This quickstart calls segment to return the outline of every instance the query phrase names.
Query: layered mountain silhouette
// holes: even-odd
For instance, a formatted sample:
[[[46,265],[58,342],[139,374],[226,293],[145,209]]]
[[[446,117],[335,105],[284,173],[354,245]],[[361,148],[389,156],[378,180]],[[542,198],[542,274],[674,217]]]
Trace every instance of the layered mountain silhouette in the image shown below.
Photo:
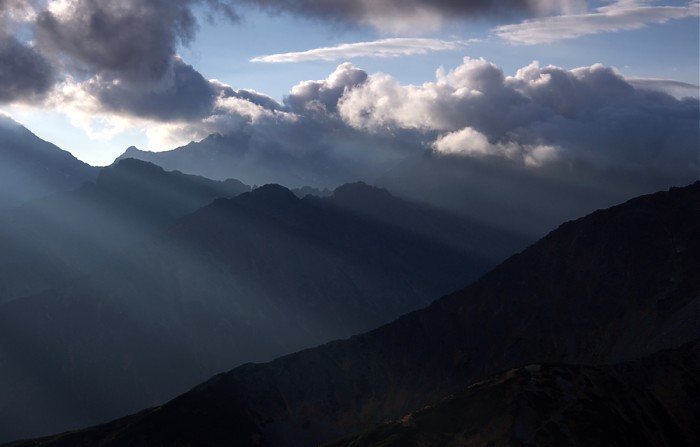
[[[165,401],[218,372],[248,361],[266,361],[280,355],[371,329],[412,310],[423,307],[437,297],[479,277],[505,255],[504,243],[516,252],[524,240],[506,233],[484,234],[479,228],[442,212],[392,197],[385,191],[359,184],[340,189],[332,198],[298,197],[279,185],[267,185],[229,199],[219,199],[182,218],[155,237],[126,252],[107,257],[99,271],[0,306],[0,381],[6,385],[0,393],[0,437],[5,440],[92,424]],[[151,219],[139,224],[160,223],[174,216],[170,195],[179,198],[184,194],[172,184],[162,190],[154,185],[145,189],[168,193],[159,200],[138,201],[133,190],[117,188],[129,205],[129,214]],[[133,169],[156,170],[148,176],[134,176],[130,183],[169,175],[151,164],[125,159],[99,177],[108,186],[125,163]],[[500,247],[501,252],[486,253],[488,246]],[[400,220],[415,214],[416,223]],[[383,215],[375,204],[387,205]],[[134,209],[134,200],[144,208]],[[110,224],[103,218],[98,225]]]
[[[419,157],[407,158],[374,180],[374,184],[385,187],[397,195],[448,209],[494,228],[504,228],[539,238],[563,222],[589,213],[597,209],[606,208],[640,195],[647,194],[674,186],[686,185],[697,179],[696,172],[689,170],[683,173],[619,166],[607,166],[581,160],[552,162],[536,168],[537,175],[533,175],[533,167],[510,160],[481,159],[477,157],[451,156],[427,152]]]
[[[29,200],[47,196],[56,192],[74,189],[89,181],[94,181],[99,170],[80,161],[67,152],[39,138],[27,129],[7,117],[0,115],[0,184],[0,209],[17,206]]]
[[[443,445],[429,437],[436,433],[501,445],[520,444],[557,445],[571,439],[573,445],[593,445],[602,439],[611,445],[643,440],[643,445],[693,445],[697,439],[698,355],[697,340],[700,336],[700,191],[700,181],[690,186],[646,196],[565,224],[523,252],[513,256],[472,285],[368,333],[289,355],[265,364],[247,364],[217,376],[168,403],[99,427],[12,445],[19,446],[120,446],[319,445],[410,414],[414,415],[355,437],[369,445],[393,445],[414,425],[416,437],[424,436],[428,445]],[[655,353],[691,342],[676,352]],[[470,415],[471,421],[463,421],[459,415]]]
[[[324,142],[292,152],[283,149],[274,141],[262,142],[260,137],[243,130],[224,135],[215,134],[169,151],[151,152],[130,147],[119,158],[135,158],[155,163],[169,170],[178,170],[215,179],[236,178],[248,184],[277,183],[299,190],[299,194],[316,189],[320,193],[326,188],[333,188],[341,184],[359,180],[387,188],[394,195],[446,209],[489,227],[524,234],[534,239],[540,238],[564,221],[580,217],[597,209],[609,207],[633,197],[692,182],[698,177],[692,168],[681,172],[653,166],[617,165],[582,157],[573,160],[566,156],[537,166],[507,158],[448,155],[418,148],[408,135],[394,134],[392,140],[379,143],[388,155],[384,158],[376,157],[361,162],[362,156],[358,155],[377,145],[377,141],[365,142],[356,135],[337,135],[340,148],[351,149],[357,155],[344,157],[331,150],[320,150]]]
[[[218,198],[235,196],[250,189],[236,180],[214,181],[201,177],[166,171],[159,167],[139,160],[127,159],[101,170],[95,183],[87,183],[76,190],[54,194],[46,198],[33,201],[18,208],[0,212],[0,303],[41,291],[92,271],[129,248],[153,235],[156,231]]]

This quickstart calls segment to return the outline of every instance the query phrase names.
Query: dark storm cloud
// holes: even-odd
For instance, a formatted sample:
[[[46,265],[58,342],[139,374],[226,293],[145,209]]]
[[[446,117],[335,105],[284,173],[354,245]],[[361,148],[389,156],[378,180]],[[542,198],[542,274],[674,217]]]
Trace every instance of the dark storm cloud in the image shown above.
[[[130,0],[117,2],[109,0],[77,0],[60,13],[44,11],[37,18],[38,39],[42,46],[64,53],[81,62],[91,70],[110,72],[131,81],[158,81],[167,73],[178,42],[187,43],[193,38],[196,28],[196,22],[187,2],[163,0],[138,1]]]
[[[210,115],[217,98],[231,89],[214,82],[208,81],[190,65],[186,64],[179,58],[174,58],[170,63],[168,72],[164,73],[161,81],[155,84],[151,83],[143,86],[125,81],[105,80],[97,78],[85,84],[85,91],[97,98],[105,109],[122,114],[163,121],[178,120],[194,120],[204,118]]]
[[[13,36],[0,34],[0,103],[16,101],[25,102],[30,101],[48,92],[52,86],[54,81],[53,69],[47,60],[33,48],[20,42]]]
[[[193,9],[201,5],[212,20],[215,15],[235,21],[238,17],[233,7],[234,2],[226,0],[75,0],[66,3],[58,3],[38,13],[33,23],[38,45],[47,54],[51,54],[55,64],[62,67],[65,73],[72,74],[71,82],[77,81],[84,92],[99,102],[101,108],[95,112],[113,112],[123,116],[130,116],[162,121],[196,120],[210,115],[218,96],[234,94],[233,90],[219,83],[207,80],[191,66],[184,63],[176,54],[178,47],[190,43],[199,28]],[[61,103],[60,92],[56,101]]]
[[[544,2],[529,0],[472,0],[468,1],[460,0],[338,0],[334,1],[320,0],[246,0],[250,2],[272,10],[289,12],[321,18],[328,18],[336,20],[350,20],[355,21],[362,20],[372,15],[387,15],[391,16],[408,15],[416,12],[425,11],[433,12],[447,18],[499,13],[505,14],[520,10],[539,10]]]
[[[62,10],[41,12],[36,19],[37,39],[44,48],[49,48],[78,62],[89,71],[103,73],[133,82],[158,82],[170,72],[171,62],[179,44],[187,44],[193,39],[198,25],[191,8],[199,4],[204,4],[217,11],[223,11],[223,15],[233,19],[237,17],[229,1],[218,0],[77,0],[70,3]]]

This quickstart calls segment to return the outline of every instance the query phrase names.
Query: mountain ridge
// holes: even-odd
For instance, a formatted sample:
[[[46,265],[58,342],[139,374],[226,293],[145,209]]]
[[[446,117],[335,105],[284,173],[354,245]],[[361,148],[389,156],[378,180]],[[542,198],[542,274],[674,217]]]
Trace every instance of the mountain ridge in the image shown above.
[[[166,225],[219,197],[235,195],[247,191],[248,187],[235,180],[220,182],[177,172],[168,172],[157,166],[146,162],[128,159],[100,170],[95,183],[86,183],[75,190],[56,193],[48,197],[34,200],[14,209],[0,211],[0,244],[4,247],[0,257],[0,302],[6,301],[39,292],[46,288],[88,273],[110,256],[116,256]]]
[[[0,381],[9,385],[0,396],[0,431],[5,438],[31,433],[56,431],[102,421],[169,399],[217,372],[249,360],[264,361],[289,352],[366,330],[391,320],[479,276],[495,262],[416,234],[409,227],[389,224],[335,205],[333,201],[309,196],[301,200],[279,185],[269,185],[229,198],[220,198],[179,219],[160,233],[110,261],[98,271],[62,285],[0,306]],[[42,429],[29,415],[62,418]],[[156,214],[169,216],[167,207]],[[166,366],[170,372],[164,378],[161,374]],[[424,219],[433,211],[426,207]],[[126,187],[126,197],[134,194]]]
[[[66,151],[49,142],[42,140],[26,128],[7,117],[0,114],[0,180],[0,209],[16,207],[27,201],[44,197],[57,192],[70,190],[79,187],[86,182],[94,181],[98,173],[99,169],[82,162]]]
[[[162,406],[89,430],[23,445],[62,446],[143,444],[155,446],[225,445],[235,441],[245,445],[308,445],[329,442],[372,425],[395,419],[460,391],[470,384],[513,367],[535,363],[608,364],[630,361],[700,338],[700,247],[700,181],[690,186],[644,196],[563,225],[527,249],[504,262],[472,285],[370,332],[282,357],[265,364],[248,364],[219,375]],[[228,415],[236,415],[236,424],[221,425]]]

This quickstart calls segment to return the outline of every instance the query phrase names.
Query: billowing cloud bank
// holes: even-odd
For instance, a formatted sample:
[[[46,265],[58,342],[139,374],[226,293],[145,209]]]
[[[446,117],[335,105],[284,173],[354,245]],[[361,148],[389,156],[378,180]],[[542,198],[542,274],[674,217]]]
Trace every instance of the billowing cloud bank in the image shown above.
[[[612,69],[598,64],[571,70],[551,66],[541,67],[536,61],[507,77],[499,67],[485,60],[465,58],[463,64],[448,72],[438,69],[435,81],[419,85],[403,85],[387,74],[369,74],[349,63],[342,64],[324,80],[302,82],[292,88],[283,105],[259,93],[218,86],[218,90],[202,88],[202,109],[178,123],[170,121],[166,126],[168,134],[187,140],[198,140],[212,133],[228,134],[243,131],[256,134],[257,138],[291,154],[307,151],[321,141],[330,142],[314,150],[332,152],[338,150],[330,141],[341,135],[361,138],[364,144],[382,141],[375,149],[357,148],[358,156],[383,158],[382,148],[392,139],[403,138],[411,142],[404,149],[407,156],[429,150],[437,154],[484,159],[497,159],[535,169],[550,164],[584,163],[602,170],[624,168],[628,170],[649,171],[687,178],[697,175],[699,106],[697,98],[678,99],[662,92],[636,88]],[[163,116],[179,109],[170,102],[147,101],[151,116]],[[127,105],[128,96],[120,95],[124,108],[138,116],[144,113],[139,101]],[[187,79],[194,85],[183,89],[193,93],[203,81],[193,75]],[[111,102],[102,101],[103,107],[116,110]]]
[[[462,65],[447,73],[439,70],[436,81],[419,86],[403,86],[387,75],[372,76],[360,86],[346,93],[339,102],[339,113],[343,120],[353,127],[379,133],[395,128],[414,129],[426,135],[439,134],[430,146],[437,152],[476,157],[504,157],[533,166],[539,166],[552,161],[583,160],[604,167],[620,165],[658,168],[678,172],[697,172],[698,128],[698,102],[694,99],[679,100],[662,93],[636,89],[612,69],[598,65],[569,70],[551,66],[541,67],[536,62],[517,71],[514,76],[505,76],[501,69],[482,59],[476,60],[467,58]]]

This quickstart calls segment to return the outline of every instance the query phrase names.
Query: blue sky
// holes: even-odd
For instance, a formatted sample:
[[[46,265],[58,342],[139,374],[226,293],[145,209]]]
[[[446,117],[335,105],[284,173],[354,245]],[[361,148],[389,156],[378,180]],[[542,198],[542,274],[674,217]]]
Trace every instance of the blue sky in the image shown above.
[[[699,83],[699,40],[698,3],[624,0],[616,2],[539,2],[543,4],[568,5],[564,8],[539,10],[535,13],[502,16],[474,17],[464,13],[453,20],[450,16],[407,18],[398,13],[384,20],[381,15],[344,20],[316,18],[293,11],[266,12],[234,1],[241,20],[231,21],[214,11],[214,21],[207,18],[212,9],[198,2],[190,2],[198,25],[193,39],[185,45],[177,44],[176,53],[206,79],[215,79],[235,89],[252,89],[280,101],[300,81],[325,79],[342,62],[349,61],[369,74],[386,73],[402,84],[419,84],[435,81],[435,72],[440,67],[450,70],[460,66],[464,57],[482,58],[500,67],[507,76],[536,60],[543,66],[554,65],[567,69],[590,66],[597,63],[612,67],[625,77],[673,80],[695,85]],[[187,142],[187,135],[168,135],[167,122],[134,117],[127,112],[104,110],[96,105],[100,118],[95,120],[95,112],[84,106],[75,84],[69,95],[82,110],[66,106],[52,94],[53,100],[26,101],[22,98],[4,103],[0,108],[43,138],[53,142],[91,164],[106,165],[131,145],[150,150],[162,150]],[[312,56],[287,55],[287,59],[304,59],[297,62],[270,63],[251,61],[255,58],[375,41],[375,46],[356,46],[354,55],[336,49],[337,58],[330,60],[309,60]],[[386,39],[423,39],[410,44],[413,52],[423,49],[425,53],[375,57],[388,43],[403,43]],[[28,41],[34,38],[31,22],[16,33],[20,40]],[[75,81],[86,78],[85,71],[67,70],[58,76],[71,75]],[[556,21],[537,27],[537,21],[554,20],[565,19],[560,32],[555,31]],[[44,3],[34,2],[36,11],[40,11]],[[53,1],[71,6],[71,0]],[[697,96],[691,87],[685,93]],[[397,52],[411,53],[403,47]],[[517,27],[507,31],[502,26]],[[436,50],[435,45],[449,48]]]

